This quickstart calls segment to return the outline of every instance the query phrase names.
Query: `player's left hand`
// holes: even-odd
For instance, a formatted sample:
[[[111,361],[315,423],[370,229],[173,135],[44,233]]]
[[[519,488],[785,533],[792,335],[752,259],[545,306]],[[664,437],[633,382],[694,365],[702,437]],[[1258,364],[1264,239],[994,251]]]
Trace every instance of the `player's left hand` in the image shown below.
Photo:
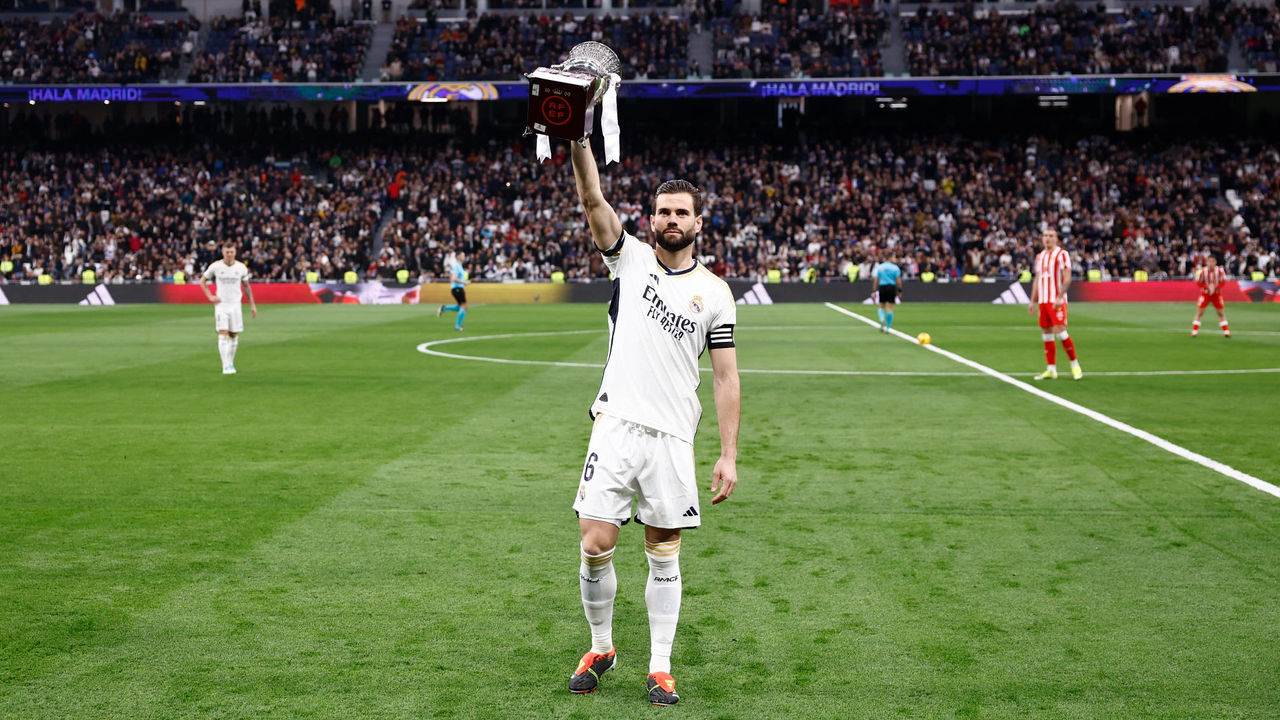
[[[256,320],[257,315],[257,311],[256,306],[251,306],[251,317]]]
[[[711,491],[716,493],[712,500],[712,505],[717,504],[728,498],[733,492],[737,484],[736,463],[734,459],[721,456],[714,465]]]

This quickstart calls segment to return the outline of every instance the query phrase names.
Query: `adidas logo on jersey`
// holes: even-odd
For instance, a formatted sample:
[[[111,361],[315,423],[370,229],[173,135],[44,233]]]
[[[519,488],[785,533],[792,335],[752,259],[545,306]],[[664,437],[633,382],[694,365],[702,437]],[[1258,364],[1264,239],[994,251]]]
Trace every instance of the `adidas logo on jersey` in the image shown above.
[[[598,401],[603,402],[608,402],[608,397],[607,393],[603,393],[599,396]]]
[[[697,517],[699,514],[695,507],[691,506],[681,517]]]

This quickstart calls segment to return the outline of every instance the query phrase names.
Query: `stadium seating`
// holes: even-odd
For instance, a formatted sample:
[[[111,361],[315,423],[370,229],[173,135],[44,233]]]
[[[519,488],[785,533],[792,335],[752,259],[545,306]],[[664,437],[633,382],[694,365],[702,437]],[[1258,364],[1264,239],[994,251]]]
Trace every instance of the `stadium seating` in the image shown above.
[[[1240,39],[1251,69],[1262,72],[1276,72],[1280,67],[1280,14],[1280,7],[1250,6],[1244,9],[1239,28]]]
[[[866,9],[822,15],[782,8],[774,8],[762,14],[736,14],[711,20],[715,53],[713,76],[719,78],[780,77],[858,77],[884,75],[880,49],[886,41],[889,24],[887,14],[868,5]]]
[[[176,79],[182,44],[200,24],[191,17],[175,21],[155,21],[143,14],[117,13],[109,16],[91,12],[81,12],[71,17],[52,16],[48,19],[18,18],[0,20],[0,82],[43,84],[86,83],[134,83]]]
[[[519,80],[525,72],[562,60],[572,45],[594,39],[628,51],[621,55],[624,76],[630,78],[684,78],[687,69],[688,31],[686,21],[655,13],[635,16],[574,16],[567,12],[559,16],[530,14],[501,16],[490,14],[481,15],[472,23],[432,23],[403,18],[398,24],[387,64],[401,69],[391,72],[391,79],[420,80]]]
[[[884,75],[886,53],[905,59],[905,70],[914,76],[1221,72],[1227,70],[1232,43],[1238,41],[1245,61],[1253,71],[1276,72],[1280,47],[1280,10],[1273,5],[1243,5],[1216,0],[1190,7],[1135,2],[1116,9],[1077,1],[1004,10],[985,4],[909,5],[896,33],[885,10],[851,0],[839,0],[821,13],[776,4],[759,13],[747,13],[730,3],[695,2],[692,6],[657,0],[629,3],[634,14],[581,14],[599,4],[594,0],[553,0],[521,14],[505,10],[525,6],[524,0],[504,0],[489,5],[500,13],[471,14],[463,20],[439,18],[440,3],[424,0],[426,18],[400,18],[389,53],[381,62],[387,80],[519,80],[523,72],[559,61],[573,44],[592,38],[620,48],[626,79],[671,79],[709,75],[716,78],[866,77]],[[89,11],[70,17],[50,13],[36,19],[24,14],[0,22],[0,82],[78,83],[177,80],[184,42],[196,42],[194,19],[160,22],[143,13],[102,15]],[[261,18],[252,12],[242,18],[215,18],[188,78],[192,82],[306,82],[356,80],[371,42],[370,25],[337,19],[333,14]]]
[[[211,23],[211,32],[189,78],[193,82],[322,82],[355,80],[368,48],[370,34],[369,25],[339,21],[329,14],[312,19],[273,17],[268,21],[254,18],[218,18]]]
[[[1129,277],[1143,269],[1152,280],[1187,274],[1205,248],[1217,249],[1232,275],[1276,271],[1280,240],[1280,147],[1265,141],[1086,136],[1049,139],[1032,135],[990,139],[923,135],[866,137],[853,145],[838,137],[814,137],[806,147],[786,148],[729,140],[659,140],[620,170],[602,172],[605,193],[630,231],[645,235],[653,187],[673,175],[691,178],[706,190],[704,235],[699,250],[704,262],[723,277],[800,279],[811,267],[822,280],[845,279],[851,269],[889,254],[901,256],[908,278],[931,272],[938,280],[975,276],[1013,279],[1030,263],[1042,222],[1060,230],[1078,276]],[[406,144],[401,136],[362,138],[317,134],[304,151],[278,155],[269,145],[242,144],[250,127],[287,126],[294,140],[318,131],[305,117],[250,115],[235,135],[198,130],[218,143],[211,151],[195,136],[58,151],[28,150],[39,142],[11,143],[0,156],[0,186],[16,189],[11,202],[0,206],[0,256],[13,256],[20,273],[39,267],[58,278],[77,278],[87,260],[95,260],[100,278],[164,278],[181,269],[189,275],[207,260],[212,239],[237,238],[245,247],[245,260],[260,279],[300,279],[313,268],[330,280],[348,269],[391,278],[402,267],[416,275],[440,275],[444,250],[460,246],[474,258],[476,280],[545,279],[560,268],[570,280],[603,275],[585,229],[564,148],[544,166],[531,162],[531,152],[481,138],[472,145],[428,135]],[[400,186],[393,200],[388,189],[398,177]]]
[[[1232,29],[1239,13],[1235,6],[1217,2],[1187,10],[1179,6],[1134,6],[1115,13],[1104,7],[1070,3],[1037,7],[1027,12],[1006,15],[966,3],[941,11],[924,6],[903,20],[902,34],[911,75],[1032,75],[1058,73],[1160,73],[1225,71]]]

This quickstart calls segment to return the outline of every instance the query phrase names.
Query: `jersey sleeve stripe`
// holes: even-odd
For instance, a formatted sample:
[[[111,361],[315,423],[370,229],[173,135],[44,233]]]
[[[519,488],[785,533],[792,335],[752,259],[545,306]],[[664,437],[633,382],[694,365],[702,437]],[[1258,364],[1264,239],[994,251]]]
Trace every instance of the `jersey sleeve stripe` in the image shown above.
[[[614,245],[607,250],[600,250],[601,254],[607,257],[615,256],[620,253],[626,236],[625,230],[623,231]]]

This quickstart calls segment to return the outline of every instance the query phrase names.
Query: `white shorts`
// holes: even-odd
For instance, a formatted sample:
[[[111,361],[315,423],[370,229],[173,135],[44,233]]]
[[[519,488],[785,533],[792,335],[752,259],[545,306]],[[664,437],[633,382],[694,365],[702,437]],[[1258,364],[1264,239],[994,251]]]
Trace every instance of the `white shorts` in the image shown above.
[[[231,305],[219,304],[215,306],[215,324],[216,330],[220,332],[225,330],[231,333],[242,333],[244,328],[242,308],[238,305]]]
[[[630,519],[633,499],[637,501],[636,520],[641,524],[667,529],[700,527],[700,517],[693,448],[691,444],[667,434],[604,414],[598,414],[594,425],[574,507],[580,517],[622,525]]]

